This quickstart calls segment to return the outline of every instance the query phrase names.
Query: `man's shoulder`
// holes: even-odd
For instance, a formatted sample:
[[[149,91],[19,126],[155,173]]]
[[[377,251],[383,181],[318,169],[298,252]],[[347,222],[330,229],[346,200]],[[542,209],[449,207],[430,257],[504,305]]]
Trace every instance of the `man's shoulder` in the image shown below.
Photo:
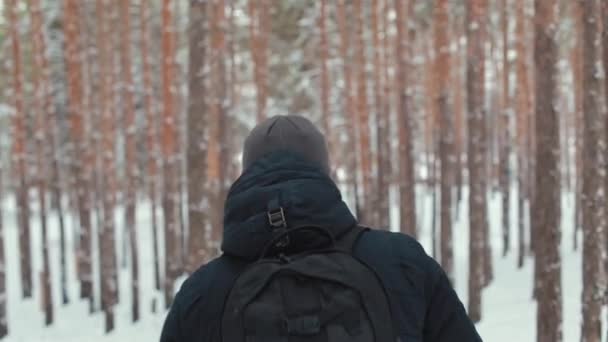
[[[357,248],[361,248],[362,245],[365,249],[374,249],[375,253],[379,253],[388,256],[401,259],[414,259],[419,260],[429,258],[421,244],[414,238],[406,234],[384,230],[370,228],[362,237],[358,243]]]
[[[226,256],[220,256],[201,266],[188,277],[181,286],[177,294],[175,299],[179,304],[182,310],[186,312],[190,309],[193,304],[198,303],[202,300],[206,302],[214,301],[218,298],[223,296],[223,292],[227,292],[231,288],[231,284],[236,278],[242,269],[244,263]],[[205,298],[201,297],[205,294]]]

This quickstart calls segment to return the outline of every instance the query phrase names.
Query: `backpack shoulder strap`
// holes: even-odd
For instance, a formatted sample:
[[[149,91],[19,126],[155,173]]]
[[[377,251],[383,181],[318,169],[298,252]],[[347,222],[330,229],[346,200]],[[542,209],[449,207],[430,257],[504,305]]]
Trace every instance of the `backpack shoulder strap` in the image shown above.
[[[359,225],[356,225],[347,232],[336,241],[336,247],[341,250],[350,253],[352,253],[356,243],[363,233],[369,230],[370,228]]]

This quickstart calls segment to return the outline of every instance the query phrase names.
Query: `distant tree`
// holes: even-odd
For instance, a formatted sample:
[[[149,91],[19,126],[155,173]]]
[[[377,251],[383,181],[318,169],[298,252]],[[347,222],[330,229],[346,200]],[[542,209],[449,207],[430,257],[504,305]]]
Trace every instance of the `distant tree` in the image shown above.
[[[502,61],[501,110],[499,156],[499,180],[502,197],[502,234],[503,240],[502,253],[505,257],[510,249],[510,206],[511,182],[510,163],[511,147],[512,143],[510,130],[511,125],[510,108],[511,103],[510,92],[510,66],[508,54],[509,54],[509,21],[508,0],[501,0],[501,5]]]
[[[18,179],[16,183],[17,210],[19,230],[19,251],[22,293],[24,298],[32,297],[32,268],[30,238],[30,207],[28,195],[30,185],[27,176],[26,143],[26,129],[25,125],[26,115],[24,104],[22,60],[21,40],[18,27],[20,22],[18,5],[15,0],[7,0],[5,11],[7,15],[8,29],[11,44],[12,56],[12,91],[11,96],[14,101],[12,159],[13,173]]]
[[[573,247],[576,251],[578,247],[578,239],[581,229],[582,219],[581,215],[582,211],[581,195],[582,191],[583,153],[583,129],[584,125],[583,110],[583,74],[582,51],[583,29],[582,6],[581,1],[573,1],[570,6],[572,19],[574,28],[573,29],[574,44],[571,52],[570,61],[572,72],[572,84],[574,107],[575,153],[575,182],[574,186],[575,192],[573,242]]]
[[[74,181],[72,185],[76,192],[79,223],[79,245],[77,258],[78,262],[78,272],[81,285],[80,298],[87,298],[92,302],[93,298],[91,248],[91,213],[88,181],[84,162],[86,151],[86,146],[84,133],[83,94],[84,90],[83,77],[83,68],[81,54],[82,43],[79,20],[80,16],[79,1],[69,0],[65,2],[64,11],[65,57],[67,74],[68,98],[68,111],[71,122],[72,139],[71,160]]]
[[[352,50],[351,48],[352,32],[347,19],[347,9],[345,0],[338,0],[336,6],[336,16],[340,37],[340,56],[342,64],[342,70],[344,83],[343,88],[344,104],[346,127],[349,145],[354,147],[357,143],[357,115],[355,105],[355,99],[353,95],[353,69],[350,61]],[[350,152],[346,163],[348,170],[348,183],[352,185],[354,195],[355,209],[359,208],[358,182],[359,172],[357,165],[358,154]]]
[[[206,247],[207,240],[206,233],[209,227],[210,210],[209,201],[206,190],[207,152],[208,131],[206,127],[206,116],[207,104],[205,100],[207,92],[205,86],[205,65],[207,54],[207,21],[209,4],[205,1],[191,1],[189,15],[189,60],[188,87],[189,93],[187,115],[188,127],[187,166],[188,178],[188,219],[189,223],[187,272],[192,273],[209,257]]]
[[[260,121],[267,117],[268,79],[268,54],[271,25],[270,7],[272,6],[272,1],[266,0],[261,1],[257,0],[249,0],[249,16],[251,21],[250,26],[250,38],[252,58],[254,65],[254,80],[256,87],[256,100],[257,120]]]
[[[484,170],[483,130],[485,125],[484,112],[484,90],[485,70],[484,33],[486,25],[487,6],[487,0],[472,0],[467,2],[467,75],[466,79],[469,139],[468,137],[469,199],[470,233],[469,238],[469,296],[468,311],[469,315],[474,322],[478,322],[481,318],[481,293],[484,282],[484,268],[485,250],[484,231],[487,223],[486,190],[484,182],[482,178],[486,176]]]
[[[515,90],[517,114],[517,145],[518,155],[517,159],[518,185],[518,267],[522,268],[527,250],[525,244],[526,240],[525,229],[527,225],[526,214],[528,207],[529,192],[527,187],[528,163],[528,155],[530,154],[529,139],[529,119],[532,108],[530,93],[529,75],[529,65],[527,59],[529,42],[526,35],[528,25],[525,13],[525,8],[526,0],[516,0],[516,49],[517,53],[516,66],[516,70],[517,86]]]
[[[390,88],[387,88],[388,79],[387,68],[387,57],[388,50],[385,43],[388,39],[387,8],[383,1],[377,0],[373,0],[371,4],[372,13],[371,18],[371,24],[372,38],[374,50],[373,59],[373,81],[374,109],[375,119],[372,120],[376,138],[376,156],[375,189],[373,195],[376,199],[373,206],[373,224],[378,227],[389,228],[389,194],[390,172],[390,132],[389,128],[390,94]]]
[[[4,223],[4,207],[0,205],[0,338],[5,337],[8,333],[7,305],[6,272],[7,271],[6,258],[4,246],[4,235],[5,237],[3,221]],[[3,153],[4,151],[0,148],[0,202],[4,200],[6,194],[3,183],[5,175],[5,166]],[[7,62],[0,65],[0,71],[7,75],[10,66]],[[5,87],[0,94],[5,97],[8,92]]]
[[[125,117],[126,143],[126,147],[125,167],[127,180],[125,194],[126,199],[125,218],[125,228],[128,232],[128,236],[131,266],[132,321],[135,322],[139,320],[139,269],[138,246],[136,214],[137,190],[139,172],[136,157],[136,137],[135,108],[133,96],[135,89],[132,73],[131,36],[130,13],[130,5],[128,1],[122,1],[120,4],[120,52],[122,92],[123,96],[122,101],[122,110]]]
[[[328,63],[329,55],[329,51],[327,27],[327,16],[328,8],[326,0],[321,0],[319,18],[318,17],[319,36],[320,74],[320,92],[322,128],[325,135],[330,153],[333,152],[332,135],[330,113],[330,85]]]
[[[162,66],[162,132],[161,136],[164,166],[164,185],[162,203],[163,207],[165,252],[165,271],[164,284],[165,308],[169,308],[173,300],[174,282],[179,274],[181,257],[178,218],[177,214],[179,190],[177,180],[177,155],[176,130],[177,114],[175,110],[175,100],[174,79],[176,74],[175,69],[175,44],[173,6],[173,0],[162,0],[162,21],[161,44]]]
[[[605,271],[603,263],[603,256],[606,252],[606,238],[604,233],[606,228],[606,196],[604,191],[599,191],[605,184],[605,168],[606,148],[605,115],[602,111],[601,98],[601,83],[599,67],[601,63],[601,33],[599,27],[601,10],[599,0],[579,0],[582,7],[583,29],[583,59],[583,95],[584,135],[582,187],[581,203],[582,207],[583,251],[582,336],[581,342],[596,342],[601,341],[601,319],[602,307],[604,303]]]
[[[47,203],[48,173],[49,151],[46,143],[49,139],[48,131],[50,126],[48,120],[52,111],[52,98],[45,38],[43,30],[43,21],[42,12],[39,0],[31,0],[29,9],[31,18],[34,65],[35,69],[33,75],[34,96],[32,108],[36,116],[35,133],[37,158],[36,159],[36,180],[38,193],[40,221],[41,225],[42,249],[43,266],[40,277],[42,288],[42,302],[45,315],[45,325],[51,325],[54,319],[50,263],[49,258]]]
[[[435,5],[434,13],[435,35],[434,46],[436,59],[434,68],[436,88],[438,92],[434,94],[439,116],[439,155],[441,167],[440,173],[441,177],[440,192],[441,197],[440,208],[441,225],[440,254],[441,264],[450,279],[454,280],[454,268],[452,226],[452,196],[453,170],[453,122],[451,110],[449,106],[449,97],[450,81],[449,77],[450,65],[449,14],[448,0],[438,0]]]
[[[535,266],[537,279],[537,342],[562,342],[562,309],[560,245],[561,233],[561,190],[560,186],[561,172],[559,163],[560,159],[559,117],[555,105],[558,97],[557,88],[557,66],[558,50],[556,38],[557,29],[557,1],[543,0],[535,0],[535,13],[535,86],[538,99],[535,104],[536,154],[535,170],[536,174],[535,197],[531,211],[531,223],[537,239],[535,253]]]
[[[400,204],[400,231],[416,238],[417,234],[415,191],[415,184],[413,146],[412,115],[408,101],[407,85],[410,78],[408,65],[410,56],[408,24],[410,21],[410,14],[403,0],[394,0],[394,6],[396,15],[397,37],[395,58],[395,62],[397,71],[397,116],[399,144],[398,150],[399,160],[399,182]]]
[[[150,1],[146,0],[141,0],[140,9],[140,36],[142,68],[142,83],[144,95],[144,108],[146,116],[146,144],[148,152],[147,158],[148,184],[148,188],[151,205],[151,226],[152,234],[154,275],[155,289],[161,290],[160,277],[160,264],[159,260],[157,206],[158,196],[158,182],[160,170],[160,162],[159,147],[157,141],[159,136],[157,122],[159,118],[154,99],[154,89],[151,74],[150,46],[149,42],[150,28]]]
[[[372,170],[371,157],[369,109],[367,90],[366,58],[365,23],[365,12],[362,0],[353,0],[353,6],[356,38],[354,63],[357,66],[356,71],[357,86],[356,90],[357,98],[356,107],[357,113],[359,146],[358,151],[360,156],[361,184],[359,203],[361,210],[358,212],[360,221],[367,222],[372,219],[372,204],[363,199],[373,195],[372,184]]]

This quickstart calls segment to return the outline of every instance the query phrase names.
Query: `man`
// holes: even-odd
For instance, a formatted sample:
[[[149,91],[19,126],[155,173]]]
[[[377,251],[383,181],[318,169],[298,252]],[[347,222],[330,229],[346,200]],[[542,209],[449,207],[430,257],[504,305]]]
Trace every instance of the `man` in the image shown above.
[[[233,185],[225,203],[224,230],[221,256],[203,266],[191,275],[177,294],[164,326],[161,338],[161,342],[220,341],[239,327],[227,326],[225,315],[231,314],[226,308],[233,300],[231,291],[248,268],[267,253],[269,244],[280,249],[284,262],[276,263],[277,267],[289,267],[289,256],[320,248],[329,242],[320,234],[294,234],[288,238],[289,232],[294,227],[325,227],[331,241],[351,239],[352,243],[348,248],[354,258],[371,269],[382,285],[391,327],[391,341],[458,342],[482,341],[441,267],[428,256],[417,241],[406,235],[380,230],[362,230],[344,202],[338,189],[331,179],[328,152],[323,135],[309,120],[298,116],[278,116],[266,120],[255,127],[245,141],[243,156],[243,173]],[[285,330],[286,335],[294,333],[299,336],[278,338],[271,341],[334,341],[322,325],[334,318],[328,318],[320,322],[318,318],[309,315],[302,319],[285,318],[285,326],[269,325],[269,329]],[[268,310],[260,310],[251,329],[262,329]],[[269,211],[269,205],[275,196],[280,199],[280,211]],[[270,341],[269,338],[248,338],[242,341]],[[354,341],[377,341],[377,338],[344,339]],[[285,301],[297,295],[293,291],[281,297]],[[285,233],[277,235],[273,226],[283,227]],[[359,316],[354,316],[355,324],[362,324]],[[313,335],[322,333],[326,335],[318,340]],[[350,335],[361,333],[356,328]],[[361,231],[354,236],[354,230]],[[327,301],[332,302],[332,294]]]

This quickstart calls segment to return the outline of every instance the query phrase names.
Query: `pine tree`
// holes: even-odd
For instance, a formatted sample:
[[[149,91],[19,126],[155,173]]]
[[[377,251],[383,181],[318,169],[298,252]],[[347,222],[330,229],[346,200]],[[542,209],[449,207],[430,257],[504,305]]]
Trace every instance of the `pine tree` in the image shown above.
[[[399,145],[398,153],[399,157],[399,182],[400,204],[400,231],[415,237],[417,236],[415,191],[415,183],[413,150],[412,117],[408,100],[407,86],[410,78],[409,73],[408,66],[410,54],[408,34],[407,29],[411,14],[403,1],[399,0],[394,0],[395,11],[396,15],[397,37],[395,60],[397,71],[397,97],[398,101],[397,110],[397,114]]]
[[[481,293],[484,282],[484,253],[485,249],[484,232],[487,222],[485,185],[482,179],[486,176],[484,170],[483,130],[485,125],[484,115],[484,81],[485,69],[484,34],[487,9],[487,0],[472,0],[467,3],[467,39],[468,43],[467,50],[467,99],[469,138],[468,142],[469,194],[470,237],[469,242],[469,295],[468,312],[473,322],[478,322],[481,318]]]
[[[562,307],[560,241],[561,237],[560,223],[561,219],[560,158],[559,118],[555,105],[558,96],[556,76],[558,52],[556,37],[557,1],[535,0],[535,7],[535,81],[536,92],[538,99],[535,104],[536,154],[535,170],[536,174],[535,197],[531,214],[532,228],[537,239],[535,253],[535,267],[538,278],[537,299],[537,342],[558,342],[562,340]]]
[[[525,242],[526,240],[525,229],[527,225],[526,214],[528,207],[529,192],[527,187],[528,161],[527,157],[530,153],[529,142],[529,136],[527,132],[530,129],[528,124],[532,106],[530,95],[530,88],[528,74],[527,50],[529,44],[526,36],[527,28],[527,22],[525,14],[525,8],[526,0],[516,0],[516,45],[517,55],[516,66],[517,86],[515,90],[517,106],[517,142],[518,156],[517,160],[518,176],[518,267],[522,267],[524,263],[524,258],[527,253]]]
[[[150,7],[150,1],[146,0],[141,0],[140,7],[140,46],[142,65],[142,75],[143,97],[146,125],[147,169],[148,192],[151,204],[151,224],[153,249],[154,277],[155,289],[161,290],[160,273],[160,264],[159,260],[157,206],[158,197],[159,149],[157,141],[158,137],[158,113],[155,105],[154,96],[154,91],[151,74],[151,62],[149,53],[150,43],[149,45]]]
[[[126,131],[126,150],[125,167],[127,180],[125,195],[126,199],[125,220],[126,227],[125,228],[128,232],[128,236],[131,266],[132,318],[132,322],[139,321],[139,267],[136,213],[136,206],[137,198],[136,196],[139,173],[136,160],[136,134],[135,112],[133,94],[135,89],[133,80],[131,62],[131,42],[130,9],[128,1],[122,1],[120,9],[120,55],[122,83],[123,105],[122,109],[125,117]]]
[[[83,102],[83,92],[84,92],[82,59],[80,54],[82,43],[80,32],[80,7],[78,1],[70,0],[65,2],[64,11],[65,53],[68,89],[68,110],[71,120],[72,141],[71,160],[74,177],[74,182],[73,186],[76,192],[79,217],[79,229],[78,270],[81,287],[80,298],[87,298],[92,302],[93,296],[91,254],[91,223],[90,200],[88,193],[89,186],[84,163],[86,150],[84,131]]]
[[[581,198],[582,209],[583,249],[582,336],[581,342],[601,342],[601,315],[604,297],[605,277],[605,271],[602,262],[603,254],[607,252],[604,232],[606,228],[605,193],[597,190],[605,186],[605,151],[606,137],[604,116],[601,105],[601,83],[599,70],[601,47],[598,43],[601,39],[599,27],[600,13],[599,0],[581,0],[583,24],[583,97],[584,131],[582,194]]]
[[[509,21],[508,0],[501,0],[501,20],[502,42],[502,85],[501,102],[502,106],[500,131],[499,158],[499,180],[502,196],[502,230],[503,244],[502,253],[505,257],[510,249],[510,202],[511,184],[510,163],[511,147],[512,143],[510,129],[511,125],[510,114],[510,106],[511,104],[509,83],[510,79],[510,64],[508,59],[509,49]]]
[[[180,267],[179,230],[178,224],[177,207],[179,193],[177,181],[177,167],[176,120],[174,87],[175,69],[175,54],[173,4],[173,0],[162,0],[162,22],[161,43],[162,65],[162,98],[163,104],[162,113],[162,132],[161,137],[164,162],[164,185],[162,202],[164,218],[165,256],[165,271],[164,284],[165,306],[167,308],[172,304],[174,282],[178,275]]]
[[[42,248],[43,268],[41,272],[42,296],[43,309],[45,314],[45,325],[51,325],[54,318],[50,264],[49,259],[48,228],[48,217],[47,194],[48,182],[47,177],[49,173],[47,168],[49,155],[46,143],[50,138],[47,134],[49,126],[48,118],[52,108],[52,102],[48,71],[48,63],[46,53],[46,45],[43,30],[43,20],[39,0],[31,0],[29,9],[31,20],[33,49],[35,69],[33,79],[34,87],[33,110],[36,114],[35,134],[37,155],[36,169],[40,220],[41,226]]]
[[[258,122],[264,119],[268,116],[267,112],[268,82],[268,44],[270,36],[270,27],[271,23],[270,10],[270,6],[272,6],[272,1],[265,0],[261,1],[257,0],[249,0],[250,35],[251,51],[254,68],[254,81],[256,85],[256,109]]]
[[[206,49],[207,43],[206,39],[207,31],[206,27],[208,2],[202,1],[192,1],[190,5],[189,18],[189,71],[188,75],[189,79],[188,85],[189,93],[187,114],[188,118],[188,144],[187,148],[188,174],[188,219],[189,223],[188,252],[188,258],[187,269],[190,273],[195,271],[203,261],[208,258],[206,247],[206,232],[209,227],[209,207],[205,205],[210,201],[205,190],[206,178],[207,135],[209,131],[205,129],[206,100],[205,76]]]
[[[30,239],[30,211],[28,195],[30,185],[27,176],[26,145],[26,129],[25,124],[26,114],[24,106],[22,59],[21,41],[18,28],[20,24],[18,5],[15,0],[7,0],[5,10],[7,15],[8,29],[10,38],[12,55],[12,92],[11,96],[14,102],[12,163],[15,176],[18,177],[16,188],[19,232],[19,251],[22,293],[24,298],[32,297],[32,269]]]
[[[449,106],[449,86],[450,52],[448,32],[449,20],[449,9],[447,0],[439,0],[435,5],[434,13],[435,35],[434,46],[436,58],[434,67],[436,88],[435,98],[436,106],[439,112],[439,155],[441,168],[440,173],[441,177],[440,192],[441,197],[440,201],[441,232],[440,247],[441,264],[450,279],[454,280],[454,266],[452,232],[452,183],[453,167],[452,163],[453,131],[453,122]]]

